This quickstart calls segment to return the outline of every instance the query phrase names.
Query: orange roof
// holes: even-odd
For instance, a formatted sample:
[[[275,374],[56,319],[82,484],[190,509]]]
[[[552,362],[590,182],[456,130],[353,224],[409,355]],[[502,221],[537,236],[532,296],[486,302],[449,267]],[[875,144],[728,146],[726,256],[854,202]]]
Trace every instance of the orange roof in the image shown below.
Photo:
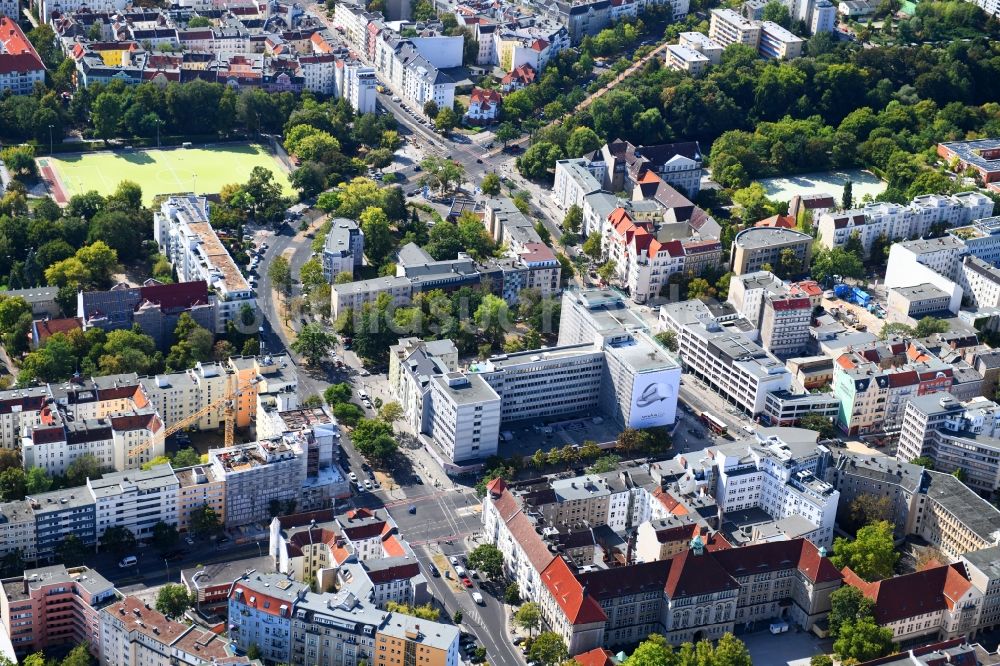
[[[687,515],[689,512],[682,504],[667,491],[659,487],[652,495],[661,502],[668,512],[674,515]]]
[[[662,180],[654,171],[647,169],[643,173],[639,180],[639,184],[652,184],[660,182]]]
[[[757,227],[769,227],[788,228],[790,229],[795,228],[796,224],[795,218],[788,215],[775,215],[759,221],[754,225]]]
[[[386,553],[386,557],[402,557],[406,555],[406,553],[402,545],[394,535],[390,535],[383,539],[383,549]]]
[[[848,567],[843,569],[844,584],[854,586],[874,602],[874,614],[877,622],[884,624],[945,609],[954,609],[972,586],[961,563],[930,568],[917,572],[870,583],[862,579]]]
[[[549,591],[571,624],[587,624],[607,621],[607,616],[598,603],[591,597],[585,594],[583,588],[566,563],[561,557],[555,557],[542,574],[542,582]]]
[[[581,666],[614,666],[613,654],[609,651],[603,648],[595,648],[595,649],[581,654],[575,655],[572,660]]]

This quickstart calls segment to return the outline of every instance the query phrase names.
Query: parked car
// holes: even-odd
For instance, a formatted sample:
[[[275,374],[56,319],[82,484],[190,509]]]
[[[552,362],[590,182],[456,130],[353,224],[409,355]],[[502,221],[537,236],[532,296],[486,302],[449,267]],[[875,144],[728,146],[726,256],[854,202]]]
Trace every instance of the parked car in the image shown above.
[[[471,579],[462,577],[464,578],[461,579],[464,587],[469,588],[473,588],[473,583]]]
[[[479,605],[485,605],[483,597],[481,593],[477,592],[473,592],[472,597],[475,603]]]
[[[433,577],[440,577],[440,573],[438,569],[434,565],[430,565],[430,571]]]
[[[137,565],[137,557],[134,555],[129,555],[120,560],[118,567],[122,568],[126,568]]]
[[[449,562],[454,566],[459,564],[459,559],[455,556],[449,556]]]

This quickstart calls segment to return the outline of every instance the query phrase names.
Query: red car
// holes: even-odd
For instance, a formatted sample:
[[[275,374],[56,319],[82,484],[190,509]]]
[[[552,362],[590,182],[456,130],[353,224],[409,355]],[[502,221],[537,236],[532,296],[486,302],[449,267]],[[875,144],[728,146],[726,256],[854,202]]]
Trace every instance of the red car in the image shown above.
[[[472,580],[466,577],[461,579],[462,580],[462,584],[467,588],[472,588],[473,584]]]

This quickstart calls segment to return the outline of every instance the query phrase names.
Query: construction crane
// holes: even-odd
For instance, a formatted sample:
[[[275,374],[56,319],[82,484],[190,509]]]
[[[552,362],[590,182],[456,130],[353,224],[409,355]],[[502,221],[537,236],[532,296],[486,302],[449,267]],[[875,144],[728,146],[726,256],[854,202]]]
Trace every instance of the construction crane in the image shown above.
[[[204,416],[220,407],[224,407],[224,443],[226,447],[233,445],[235,424],[237,407],[236,403],[238,398],[243,392],[259,383],[260,379],[256,377],[247,383],[233,391],[229,391],[221,398],[212,402],[157,433],[148,441],[136,446],[129,450],[129,458],[134,457],[158,443],[159,438],[165,439],[171,435],[195,423]]]

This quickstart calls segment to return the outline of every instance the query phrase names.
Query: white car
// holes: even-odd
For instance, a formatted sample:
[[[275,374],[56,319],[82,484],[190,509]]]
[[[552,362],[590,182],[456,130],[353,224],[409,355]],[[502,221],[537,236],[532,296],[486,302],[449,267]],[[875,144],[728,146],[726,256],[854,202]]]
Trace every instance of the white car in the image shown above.
[[[455,566],[459,564],[459,562],[458,558],[454,556],[450,556],[449,559],[449,563],[450,561],[451,565]]]
[[[356,473],[352,472],[350,472],[349,475],[350,480],[355,482],[357,481],[357,477]]]
[[[371,490],[372,488],[372,484],[370,480],[366,479],[364,482],[364,486],[366,490]]]

